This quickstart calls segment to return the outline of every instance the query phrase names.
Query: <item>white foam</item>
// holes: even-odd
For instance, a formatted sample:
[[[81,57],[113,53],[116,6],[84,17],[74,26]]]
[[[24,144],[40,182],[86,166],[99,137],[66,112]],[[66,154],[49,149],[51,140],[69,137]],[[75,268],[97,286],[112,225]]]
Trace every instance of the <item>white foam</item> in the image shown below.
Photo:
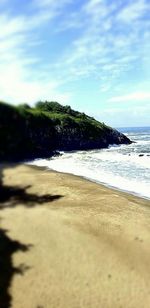
[[[55,170],[61,172],[69,173],[85,177],[94,181],[113,187],[139,195],[150,199],[150,188],[149,190],[150,182],[150,155],[150,140],[144,140],[150,137],[146,131],[143,136],[141,132],[132,132],[133,139],[131,140],[136,140],[136,142],[129,145],[120,145],[122,146],[111,145],[108,149],[87,151],[67,152],[61,152],[61,156],[52,157],[50,160],[44,159],[38,159],[30,163],[39,166],[44,166],[50,169]],[[138,155],[143,154],[143,157]]]
[[[110,155],[105,160],[103,154],[95,153],[94,156],[100,156],[102,155],[101,160],[95,159],[95,157],[92,158],[92,154],[87,151],[85,155],[82,151],[70,154],[66,153],[59,157],[55,157],[50,160],[43,159],[37,160],[32,163],[38,166],[44,166],[50,169],[55,170],[61,172],[68,173],[84,177],[100,183],[101,183],[120,189],[124,191],[128,191],[145,197],[150,198],[149,184],[141,178],[141,182],[136,176],[136,169],[135,172],[135,177],[130,178],[127,173],[123,176],[119,175],[119,171],[118,168],[116,173],[114,168],[109,169],[106,162],[107,172],[104,168],[103,163],[108,160],[109,164],[112,164],[114,158],[110,160]],[[120,153],[119,156],[117,154],[117,159],[120,158]],[[123,160],[123,158],[120,159]]]

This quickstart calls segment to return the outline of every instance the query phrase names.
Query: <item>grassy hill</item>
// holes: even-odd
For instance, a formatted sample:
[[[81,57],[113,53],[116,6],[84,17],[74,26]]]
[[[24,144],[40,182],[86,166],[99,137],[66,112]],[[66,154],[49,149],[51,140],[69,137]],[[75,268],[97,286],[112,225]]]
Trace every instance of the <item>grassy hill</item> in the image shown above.
[[[103,148],[107,147],[111,144],[115,144],[130,143],[130,140],[124,135],[89,116],[83,113],[72,110],[70,106],[63,106],[56,102],[49,102],[38,102],[33,109],[26,104],[15,106],[0,102],[0,160],[18,160],[35,158],[40,157],[50,157],[55,150],[85,150],[97,148]]]

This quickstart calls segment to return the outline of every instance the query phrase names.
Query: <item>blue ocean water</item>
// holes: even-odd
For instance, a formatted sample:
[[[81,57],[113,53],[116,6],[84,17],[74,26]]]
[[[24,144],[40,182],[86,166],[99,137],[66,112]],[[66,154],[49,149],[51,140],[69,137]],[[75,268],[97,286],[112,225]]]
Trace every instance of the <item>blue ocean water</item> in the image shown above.
[[[150,199],[150,127],[139,127],[137,128],[119,128],[118,130],[122,132],[132,140],[136,142],[129,145],[125,145],[117,146],[113,145],[106,149],[87,151],[66,152],[62,152],[61,155],[48,159],[40,159],[31,163],[40,166],[45,166],[50,169],[82,176],[96,182],[138,195]]]

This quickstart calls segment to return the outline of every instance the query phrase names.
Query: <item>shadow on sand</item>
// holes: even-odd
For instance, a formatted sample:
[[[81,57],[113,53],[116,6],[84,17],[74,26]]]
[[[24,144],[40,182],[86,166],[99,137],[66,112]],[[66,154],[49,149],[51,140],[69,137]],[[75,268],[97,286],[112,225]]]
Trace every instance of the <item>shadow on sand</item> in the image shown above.
[[[16,240],[14,240],[8,235],[8,231],[3,229],[0,226],[0,308],[8,308],[12,307],[12,298],[10,292],[11,283],[14,275],[19,274],[23,275],[25,271],[30,268],[24,264],[21,264],[18,268],[14,267],[12,258],[15,253],[19,251],[27,252],[32,245],[26,245]],[[18,186],[14,187],[10,186],[5,186],[3,183],[4,169],[8,167],[1,164],[0,167],[0,210],[3,210],[7,208],[13,208],[19,205],[23,206],[28,208],[33,207],[40,205],[44,203],[51,202],[64,196],[59,195],[52,195],[48,194],[40,196],[35,194],[31,194],[26,191],[31,187],[27,186],[23,188]]]
[[[23,275],[25,271],[29,269],[29,267],[28,267],[23,264],[22,264],[18,267],[14,267],[13,265],[12,258],[13,254],[19,251],[27,252],[32,245],[25,245],[21,243],[18,241],[13,240],[7,235],[8,231],[3,229],[0,229],[0,307],[3,308],[7,308],[12,307],[11,305],[11,301],[12,299],[10,294],[9,293],[9,287],[10,289],[12,279],[15,274],[19,274]]]
[[[30,185],[25,187],[11,186],[7,186],[3,184],[3,172],[6,167],[7,169],[7,166],[2,164],[0,166],[0,210],[5,209],[9,207],[12,208],[18,206],[16,205],[21,205],[27,207],[34,207],[40,204],[46,203],[54,201],[63,197],[62,195],[55,195],[47,194],[40,196],[36,194],[28,193],[27,190],[31,187]],[[15,164],[11,166],[13,167],[12,168],[16,166]]]
[[[18,206],[16,205],[21,205],[27,207],[34,207],[40,204],[51,202],[61,198],[62,197],[64,197],[61,195],[53,195],[47,194],[40,196],[39,196],[35,194],[27,193],[27,191],[25,191],[31,187],[32,186],[27,186],[23,188],[17,187],[19,186],[14,187],[8,186],[1,186],[0,189],[0,210],[5,209],[9,207],[12,208]]]

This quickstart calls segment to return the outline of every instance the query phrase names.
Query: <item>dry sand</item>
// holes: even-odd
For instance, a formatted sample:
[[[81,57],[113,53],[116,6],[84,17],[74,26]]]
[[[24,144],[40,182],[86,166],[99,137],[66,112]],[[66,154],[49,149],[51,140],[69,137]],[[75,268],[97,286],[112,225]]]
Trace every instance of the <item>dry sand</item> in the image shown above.
[[[150,202],[140,198],[108,188],[74,176],[48,171],[41,168],[20,165],[10,168],[5,166],[3,173],[4,190],[0,202],[0,217],[2,246],[1,251],[2,264],[5,271],[0,268],[0,283],[3,287],[0,296],[0,307],[5,308],[11,307],[16,308],[78,308],[82,307],[101,308],[146,308],[150,307]]]

